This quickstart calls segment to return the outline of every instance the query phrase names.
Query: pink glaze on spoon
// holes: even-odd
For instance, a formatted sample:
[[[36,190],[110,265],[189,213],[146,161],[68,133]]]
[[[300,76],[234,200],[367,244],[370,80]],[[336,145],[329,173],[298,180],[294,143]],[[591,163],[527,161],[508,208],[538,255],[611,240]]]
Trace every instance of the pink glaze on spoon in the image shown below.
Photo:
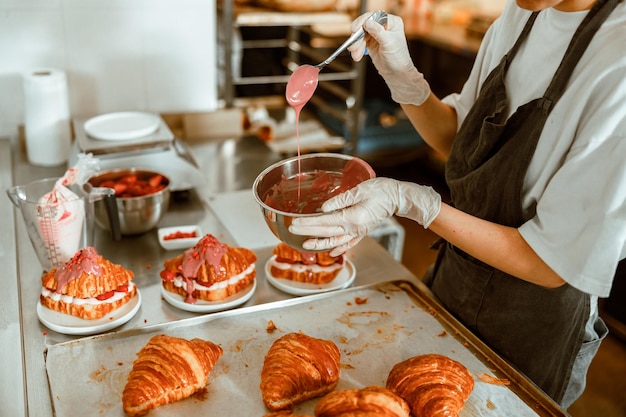
[[[292,74],[288,82],[286,89],[286,97],[288,104],[292,106],[295,110],[297,115],[307,102],[310,100],[314,93],[318,84],[318,77],[320,70],[319,68],[314,66],[305,64],[298,67]]]

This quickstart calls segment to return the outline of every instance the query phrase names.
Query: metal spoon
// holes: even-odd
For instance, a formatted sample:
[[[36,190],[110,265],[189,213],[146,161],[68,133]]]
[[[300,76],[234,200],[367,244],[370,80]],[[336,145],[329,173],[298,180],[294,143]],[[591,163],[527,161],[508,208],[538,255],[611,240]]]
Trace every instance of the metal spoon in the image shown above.
[[[324,67],[329,64],[333,61],[344,51],[350,46],[357,41],[364,37],[365,33],[364,29],[361,27],[358,31],[352,34],[343,44],[338,47],[336,51],[331,54],[326,60],[314,66],[320,70]],[[368,18],[368,20],[373,20],[382,25],[386,25],[388,16],[385,11],[381,10],[377,10],[372,13]]]
[[[353,43],[362,38],[365,34],[364,28],[361,28],[353,34],[334,52],[324,61],[316,65],[302,64],[292,73],[287,84],[285,96],[288,103],[298,111],[311,99],[318,85],[318,76],[321,69],[330,63]],[[367,20],[373,20],[382,25],[387,24],[387,13],[381,10],[372,13]]]

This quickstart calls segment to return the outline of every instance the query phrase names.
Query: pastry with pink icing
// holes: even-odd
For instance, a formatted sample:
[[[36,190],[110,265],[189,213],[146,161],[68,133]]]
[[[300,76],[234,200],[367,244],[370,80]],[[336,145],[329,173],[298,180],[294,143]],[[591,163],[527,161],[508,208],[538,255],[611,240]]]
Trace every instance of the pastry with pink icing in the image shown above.
[[[311,284],[325,284],[330,282],[335,279],[344,266],[344,259],[343,255],[336,257],[330,256],[329,252],[302,252],[286,244],[281,242],[274,248],[273,252],[274,256],[270,260],[270,271],[273,277]]]
[[[197,300],[212,301],[220,301],[245,289],[254,284],[256,273],[255,263],[257,259],[255,253],[248,249],[232,247],[221,242],[211,234],[207,234],[193,247],[188,249],[183,253],[164,262],[164,268],[160,273],[163,289],[183,296],[186,303],[195,304]]]
[[[121,265],[115,264],[98,254],[95,248],[87,247],[76,252],[72,258],[62,265],[58,266],[43,274],[40,301],[43,306],[52,310],[89,320],[98,319],[119,308],[131,300],[135,295],[137,290],[133,281],[134,273]]]

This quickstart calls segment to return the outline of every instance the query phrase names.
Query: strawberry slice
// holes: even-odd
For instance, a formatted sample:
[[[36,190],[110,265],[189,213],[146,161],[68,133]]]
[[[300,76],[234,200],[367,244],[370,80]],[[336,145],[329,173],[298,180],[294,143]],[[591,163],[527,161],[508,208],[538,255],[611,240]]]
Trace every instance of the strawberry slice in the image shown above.
[[[163,176],[161,174],[157,174],[149,178],[148,182],[151,187],[156,188],[161,184],[163,180]]]
[[[124,193],[128,189],[128,185],[123,183],[115,183],[113,187],[112,187],[115,191],[116,195],[118,195],[118,196]]]
[[[110,298],[114,295],[115,291],[109,291],[107,292],[106,292],[97,296],[96,295],[96,299],[102,301]]]
[[[160,277],[165,281],[172,281],[176,278],[177,274],[173,272],[166,270],[164,270],[160,272]]]

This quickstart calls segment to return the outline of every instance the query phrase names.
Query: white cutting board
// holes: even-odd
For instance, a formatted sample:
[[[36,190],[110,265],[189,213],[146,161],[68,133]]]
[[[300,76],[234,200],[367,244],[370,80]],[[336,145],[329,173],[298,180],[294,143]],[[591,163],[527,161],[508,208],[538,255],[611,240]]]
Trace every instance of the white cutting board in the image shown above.
[[[207,197],[206,202],[227,230],[238,245],[252,250],[276,246],[279,241],[270,230],[265,221],[261,210],[253,195],[252,190],[242,190],[240,191],[214,194]]]

